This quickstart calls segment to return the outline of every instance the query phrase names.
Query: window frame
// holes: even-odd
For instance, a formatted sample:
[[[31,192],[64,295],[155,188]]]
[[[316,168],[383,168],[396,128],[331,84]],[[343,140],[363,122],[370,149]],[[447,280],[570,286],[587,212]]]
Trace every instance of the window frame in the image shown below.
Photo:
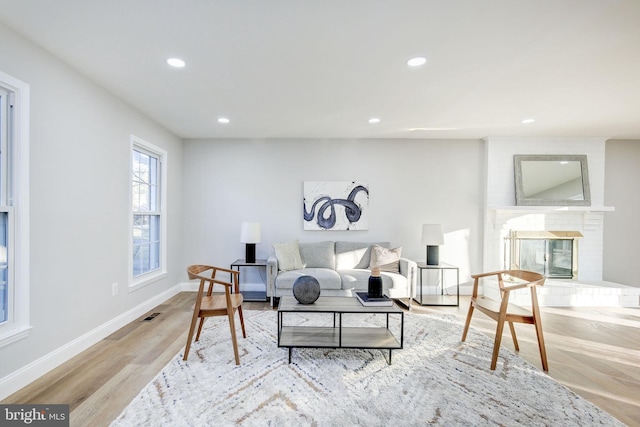
[[[3,135],[3,143],[6,156],[2,155],[2,180],[3,194],[0,201],[0,211],[8,213],[7,244],[8,248],[9,288],[7,303],[8,313],[7,320],[0,325],[0,348],[27,337],[31,328],[30,319],[29,222],[29,99],[30,85],[0,71],[0,86],[3,90],[3,96],[8,99],[6,116],[2,123],[8,125]]]
[[[148,285],[158,280],[167,276],[167,272],[166,261],[167,257],[166,250],[167,246],[166,241],[166,214],[167,152],[164,150],[138,137],[131,135],[130,139],[129,162],[129,261],[129,291],[133,291]],[[134,212],[133,207],[133,160],[134,150],[152,156],[158,160],[158,203],[158,210],[150,214],[154,215],[158,215],[160,219],[159,232],[160,247],[159,268],[150,271],[141,275],[134,277],[133,272],[134,264],[133,260],[134,248],[133,230],[134,224],[134,216],[137,214],[149,214],[149,212]]]

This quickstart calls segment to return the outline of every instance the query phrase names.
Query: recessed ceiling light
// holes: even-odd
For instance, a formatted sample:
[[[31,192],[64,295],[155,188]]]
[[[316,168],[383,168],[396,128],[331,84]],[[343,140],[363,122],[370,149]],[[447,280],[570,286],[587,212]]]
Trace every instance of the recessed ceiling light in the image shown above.
[[[426,62],[427,61],[425,57],[416,57],[412,58],[407,61],[407,65],[411,67],[418,67],[424,65]]]
[[[227,118],[225,117],[221,117],[216,120],[220,123],[225,124],[229,123],[231,121]]]
[[[176,58],[170,58],[166,60],[167,63],[172,66],[177,68],[181,68],[185,66],[187,64],[182,59]]]
[[[529,119],[524,119],[520,122],[523,124],[530,124],[535,122],[535,119],[531,118],[527,118]]]
[[[380,122],[380,118],[374,117],[371,118],[367,121],[372,124],[378,123]]]

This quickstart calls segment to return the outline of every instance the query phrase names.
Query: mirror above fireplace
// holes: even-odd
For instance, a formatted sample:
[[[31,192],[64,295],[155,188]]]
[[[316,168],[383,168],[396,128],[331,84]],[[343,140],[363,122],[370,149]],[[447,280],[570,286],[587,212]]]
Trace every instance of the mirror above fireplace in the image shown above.
[[[514,155],[516,206],[591,206],[589,181],[586,155]]]

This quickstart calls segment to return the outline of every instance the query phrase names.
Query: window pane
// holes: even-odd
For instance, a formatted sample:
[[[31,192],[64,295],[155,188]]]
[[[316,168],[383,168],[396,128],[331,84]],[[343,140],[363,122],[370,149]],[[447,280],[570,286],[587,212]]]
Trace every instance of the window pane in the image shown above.
[[[524,239],[520,241],[520,268],[526,270],[537,272],[545,275],[546,253],[546,248],[545,241],[540,239]]]
[[[3,131],[6,126],[6,123],[4,123],[4,115],[3,111],[4,99],[0,93],[0,168],[2,168],[2,160],[3,162],[2,156],[4,149],[2,146],[3,144],[3,134],[2,136]],[[0,200],[4,199],[3,195],[4,179],[3,175],[4,171],[0,169]],[[2,298],[1,293],[0,298]]]
[[[160,215],[134,215],[133,232],[133,273],[134,277],[141,275],[160,268]]]
[[[158,175],[158,171],[159,162],[157,158],[138,151],[134,150],[133,155],[132,200],[132,208],[134,212],[156,212],[158,209],[158,184],[159,180]]]
[[[8,215],[5,211],[0,214],[0,323],[4,322],[8,320],[9,289],[8,278],[8,245],[7,247]]]
[[[549,249],[548,274],[553,277],[560,278],[571,278],[573,274],[572,255],[573,257],[573,241],[568,239],[552,239],[548,241]]]

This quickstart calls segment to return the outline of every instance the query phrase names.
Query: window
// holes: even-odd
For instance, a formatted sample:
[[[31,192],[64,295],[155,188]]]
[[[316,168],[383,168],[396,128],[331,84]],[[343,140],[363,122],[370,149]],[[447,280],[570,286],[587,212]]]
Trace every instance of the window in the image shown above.
[[[8,226],[9,215],[4,205],[0,211],[0,324],[6,323],[9,319],[10,286],[11,288],[14,282],[9,280],[9,261],[10,259],[9,254],[10,246],[8,240],[8,232],[10,227]]]
[[[10,135],[9,129],[11,102],[8,100],[10,93],[7,89],[0,87],[0,323],[5,323],[9,318],[9,305],[12,284],[9,280],[9,261],[8,252],[10,248],[8,244],[7,234],[9,230],[8,222],[9,218],[8,181],[7,176],[10,172],[7,164],[9,139]]]
[[[132,287],[142,286],[157,279],[165,274],[165,225],[164,210],[165,202],[164,191],[166,152],[132,135],[131,140],[132,147],[131,180],[131,201],[132,221],[131,260]]]
[[[10,76],[0,72],[0,347],[7,345],[19,339],[26,337],[30,328],[29,321],[29,275],[28,200],[29,155],[28,144],[28,112],[29,86]]]

